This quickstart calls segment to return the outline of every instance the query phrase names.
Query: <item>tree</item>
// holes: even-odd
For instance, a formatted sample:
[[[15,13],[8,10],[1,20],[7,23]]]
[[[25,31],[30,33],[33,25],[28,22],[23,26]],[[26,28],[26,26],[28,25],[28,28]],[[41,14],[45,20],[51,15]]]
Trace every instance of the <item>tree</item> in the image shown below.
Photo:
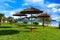
[[[13,17],[8,17],[8,21],[11,25],[13,23],[14,19]]]
[[[42,21],[42,25],[44,28],[45,25],[43,24],[50,24],[51,20],[50,15],[46,12],[47,13],[43,13],[37,17]]]
[[[5,15],[1,13],[0,14],[0,24],[1,26],[1,21],[3,16]]]
[[[3,24],[6,20],[7,22],[7,17],[5,16],[3,16],[2,18]]]

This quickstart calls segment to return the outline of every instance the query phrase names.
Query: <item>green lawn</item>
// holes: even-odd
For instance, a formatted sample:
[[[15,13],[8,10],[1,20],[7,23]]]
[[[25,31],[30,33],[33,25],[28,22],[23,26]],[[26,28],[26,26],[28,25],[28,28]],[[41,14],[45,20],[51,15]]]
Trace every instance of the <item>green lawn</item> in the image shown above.
[[[56,28],[49,27],[45,27],[44,30],[42,26],[33,26],[37,28],[36,30],[35,28],[33,32],[28,32],[31,30],[25,28],[28,27],[32,27],[29,25],[23,25],[23,27],[21,26],[20,28],[19,24],[2,24],[0,27],[0,40],[60,40],[60,29]]]

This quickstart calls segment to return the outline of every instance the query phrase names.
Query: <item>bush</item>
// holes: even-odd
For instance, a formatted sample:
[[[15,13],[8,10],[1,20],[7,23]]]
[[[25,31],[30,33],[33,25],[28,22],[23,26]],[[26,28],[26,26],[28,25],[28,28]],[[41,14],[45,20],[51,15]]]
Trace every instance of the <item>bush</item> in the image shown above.
[[[22,23],[26,24],[29,22],[25,21]]]
[[[60,21],[59,23],[59,30],[60,28]]]
[[[33,22],[33,24],[38,25],[40,23],[36,22]]]
[[[14,23],[17,23],[16,19],[15,21],[14,19]]]

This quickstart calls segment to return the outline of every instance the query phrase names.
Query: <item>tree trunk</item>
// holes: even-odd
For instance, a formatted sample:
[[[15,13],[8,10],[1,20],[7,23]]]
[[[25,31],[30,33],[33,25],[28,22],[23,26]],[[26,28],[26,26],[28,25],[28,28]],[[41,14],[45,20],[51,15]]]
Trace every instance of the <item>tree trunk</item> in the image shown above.
[[[32,13],[31,16],[31,26],[33,24],[32,19]]]
[[[60,21],[59,23],[59,30],[60,28]]]
[[[44,17],[43,19],[43,22],[42,25],[44,29]]]
[[[1,18],[0,20],[0,26],[1,24]]]

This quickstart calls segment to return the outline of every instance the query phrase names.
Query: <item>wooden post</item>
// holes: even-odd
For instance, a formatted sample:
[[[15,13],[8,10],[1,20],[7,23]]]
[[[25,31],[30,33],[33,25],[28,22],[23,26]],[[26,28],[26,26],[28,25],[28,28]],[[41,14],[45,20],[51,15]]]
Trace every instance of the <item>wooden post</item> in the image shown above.
[[[60,28],[60,21],[59,23],[59,30]]]
[[[43,23],[42,24],[44,30],[44,17],[43,19]]]
[[[31,26],[33,24],[32,21],[32,13],[31,16]]]

